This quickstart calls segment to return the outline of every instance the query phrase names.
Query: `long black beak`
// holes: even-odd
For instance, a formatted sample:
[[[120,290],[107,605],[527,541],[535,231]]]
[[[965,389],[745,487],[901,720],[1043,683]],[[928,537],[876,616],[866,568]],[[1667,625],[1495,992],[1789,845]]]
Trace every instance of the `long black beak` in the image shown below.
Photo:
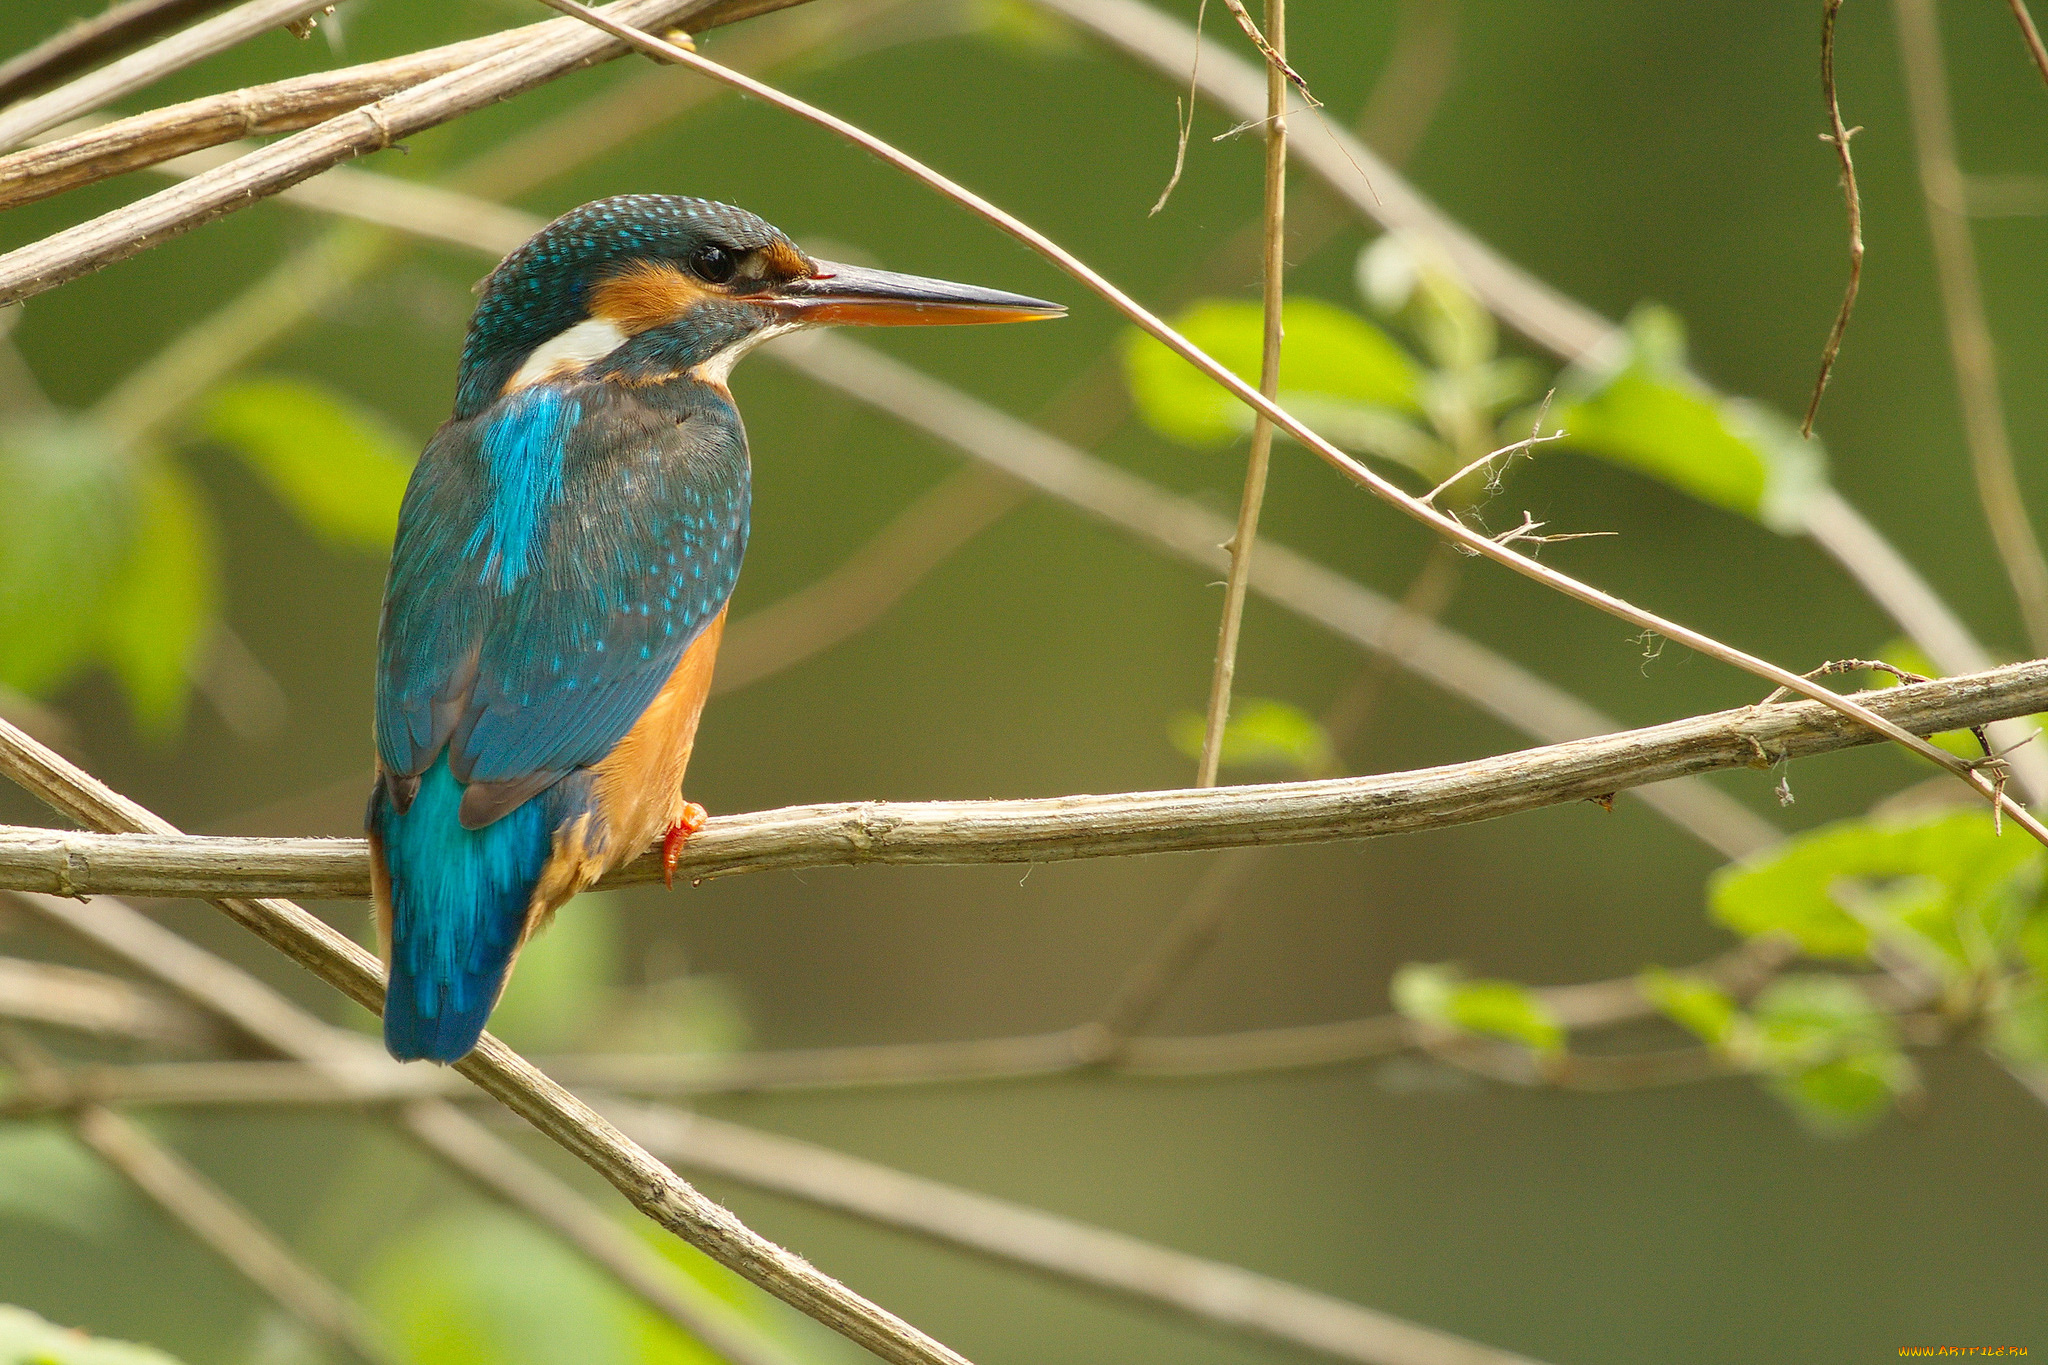
[[[948,325],[1012,322],[1062,317],[1067,311],[1063,305],[1009,292],[857,266],[817,261],[817,274],[781,284],[767,302],[804,325]]]

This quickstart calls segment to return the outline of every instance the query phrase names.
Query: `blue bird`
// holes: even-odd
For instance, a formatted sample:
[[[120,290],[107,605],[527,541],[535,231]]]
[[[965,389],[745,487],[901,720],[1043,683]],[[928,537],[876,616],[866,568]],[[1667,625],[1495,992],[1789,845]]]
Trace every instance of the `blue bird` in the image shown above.
[[[376,703],[377,773],[367,813],[380,948],[390,973],[383,1031],[393,1057],[453,1063],[474,1048],[523,944],[571,897],[663,837],[667,870],[706,816],[680,790],[750,528],[750,453],[726,379],[738,358],[769,337],[812,325],[986,323],[1060,316],[1060,305],[998,291],[811,259],[777,228],[735,207],[692,198],[634,194],[596,201],[566,213],[504,259],[484,283],[462,352],[454,414],[425,448],[404,497],[381,618]]]

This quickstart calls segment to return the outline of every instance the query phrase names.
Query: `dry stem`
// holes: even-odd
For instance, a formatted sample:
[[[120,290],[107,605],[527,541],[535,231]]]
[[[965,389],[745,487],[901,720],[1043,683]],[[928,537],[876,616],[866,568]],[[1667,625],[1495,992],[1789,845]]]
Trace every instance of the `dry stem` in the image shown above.
[[[1836,87],[1834,57],[1836,20],[1843,0],[1825,0],[1821,46],[1822,85],[1832,131],[1823,138],[1834,146],[1839,161],[1847,214],[1849,245],[1849,275],[1840,309],[1827,339],[1812,396],[1802,423],[1802,434],[1809,438],[1859,291],[1864,257],[1861,206],[1849,140],[1858,129],[1844,128]]]
[[[1268,91],[1263,198],[1262,345],[1259,388],[1269,398],[1277,396],[1282,343],[1285,263],[1286,112],[1289,81],[1299,81],[1286,62],[1285,0],[1266,0],[1266,34],[1261,36],[1237,0],[1226,0],[1267,59]],[[1198,788],[1216,784],[1231,702],[1242,621],[1259,522],[1267,481],[1274,430],[1271,420],[1262,414],[1255,417],[1236,525],[1227,546],[1230,559],[1196,781]]]

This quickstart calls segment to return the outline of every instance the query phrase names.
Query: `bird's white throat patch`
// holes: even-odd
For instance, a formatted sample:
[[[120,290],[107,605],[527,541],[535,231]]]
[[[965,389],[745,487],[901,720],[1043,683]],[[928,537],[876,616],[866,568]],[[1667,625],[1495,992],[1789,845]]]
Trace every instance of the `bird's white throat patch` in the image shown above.
[[[556,375],[580,370],[610,354],[629,338],[612,320],[592,318],[571,326],[536,348],[506,386],[507,392],[525,387]]]
[[[773,338],[801,329],[804,324],[794,321],[781,321],[767,325],[731,344],[691,369],[692,378],[726,389],[730,373],[737,361],[758,345]]]

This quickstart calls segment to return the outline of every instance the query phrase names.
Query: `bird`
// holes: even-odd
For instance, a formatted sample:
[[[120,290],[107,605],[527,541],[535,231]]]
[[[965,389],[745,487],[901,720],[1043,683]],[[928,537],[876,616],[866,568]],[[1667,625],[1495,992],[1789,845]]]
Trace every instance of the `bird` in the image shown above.
[[[475,1047],[523,946],[575,894],[662,838],[665,875],[707,816],[681,789],[750,530],[751,480],[747,436],[727,382],[736,361],[776,335],[815,326],[989,323],[1060,317],[1063,306],[1018,294],[812,258],[783,232],[746,210],[701,198],[632,193],[573,208],[505,257],[483,282],[460,355],[452,416],[427,443],[404,493],[380,617],[375,695],[376,770],[366,814],[378,942],[388,973],[383,1039],[395,1059],[455,1063]]]

